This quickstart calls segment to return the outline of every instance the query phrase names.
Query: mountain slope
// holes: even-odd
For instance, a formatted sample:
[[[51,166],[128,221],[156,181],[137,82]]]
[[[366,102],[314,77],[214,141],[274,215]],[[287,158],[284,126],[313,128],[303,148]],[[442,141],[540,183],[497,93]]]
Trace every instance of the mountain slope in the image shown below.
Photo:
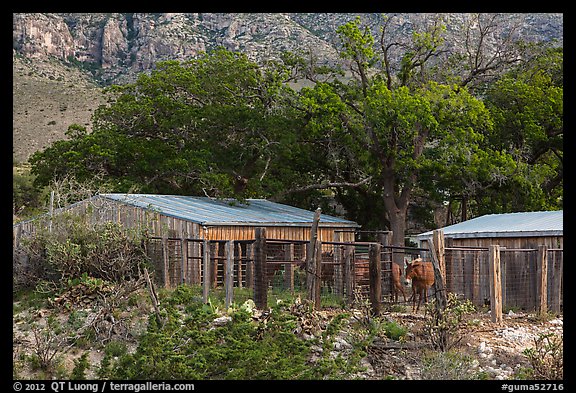
[[[44,148],[54,141],[64,138],[64,133],[71,123],[90,126],[90,117],[96,107],[104,101],[99,92],[102,86],[134,81],[138,74],[152,69],[157,61],[170,59],[183,60],[194,58],[203,52],[222,46],[230,50],[243,52],[256,62],[278,57],[284,51],[299,52],[314,56],[322,62],[331,63],[338,61],[336,28],[358,16],[377,33],[383,21],[382,14],[322,13],[33,13],[20,14],[13,14],[13,157],[18,162],[26,161],[33,152]],[[516,25],[519,38],[538,41],[563,40],[563,14],[505,14],[502,18],[502,30],[511,29]],[[430,20],[432,14],[395,14],[391,30],[399,37],[409,37],[414,28]],[[462,26],[469,19],[470,14],[442,14],[447,24],[446,41],[455,46],[462,44]]]

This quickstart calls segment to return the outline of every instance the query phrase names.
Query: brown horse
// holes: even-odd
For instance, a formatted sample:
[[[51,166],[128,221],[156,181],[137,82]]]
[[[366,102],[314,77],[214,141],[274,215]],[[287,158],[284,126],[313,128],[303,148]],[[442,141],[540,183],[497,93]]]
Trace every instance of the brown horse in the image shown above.
[[[434,283],[434,272],[432,262],[425,262],[420,258],[418,258],[407,264],[405,282],[407,285],[412,281],[412,290],[413,312],[417,312],[422,301],[422,297],[424,297],[424,303],[427,303],[427,291]],[[416,307],[416,294],[419,295],[418,303]]]
[[[391,274],[392,282],[392,299],[394,303],[398,303],[398,296],[401,292],[406,303],[406,297],[404,289],[401,280],[402,272],[402,268],[396,263],[392,262],[392,276]]]

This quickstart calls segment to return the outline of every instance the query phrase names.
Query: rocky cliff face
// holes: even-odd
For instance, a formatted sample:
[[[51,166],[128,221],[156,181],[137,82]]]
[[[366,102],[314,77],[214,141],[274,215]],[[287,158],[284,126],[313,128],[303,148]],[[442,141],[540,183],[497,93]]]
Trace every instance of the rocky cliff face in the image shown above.
[[[102,86],[114,83],[120,84],[133,81],[138,74],[151,69],[158,60],[184,60],[194,58],[200,53],[221,46],[230,50],[245,52],[253,61],[260,62],[279,56],[284,51],[299,51],[310,54],[325,62],[335,62],[338,58],[336,29],[357,16],[373,27],[376,35],[383,20],[381,14],[303,13],[36,13],[13,14],[13,81],[14,99],[13,114],[14,158],[23,162],[34,152],[63,137],[68,126],[74,122],[89,127],[91,113],[103,101],[95,84]],[[518,35],[527,40],[563,40],[563,14],[507,14],[504,18],[509,27],[518,24]],[[430,20],[431,14],[395,14],[392,29],[396,35],[408,37],[415,26]],[[457,46],[462,40],[462,26],[469,14],[444,14],[447,26],[446,41]]]
[[[99,13],[89,14],[70,13],[50,14],[13,14],[13,46],[18,53],[33,58],[52,56],[65,61],[79,63],[94,71],[103,84],[133,78],[135,74],[151,68],[156,61],[170,59],[182,60],[196,57],[199,53],[221,45],[230,50],[246,52],[253,60],[260,61],[277,56],[284,51],[312,51],[316,56],[329,62],[337,59],[335,31],[337,27],[356,17],[356,14],[320,13],[182,13]],[[510,22],[521,21],[521,35],[527,39],[562,39],[563,29],[562,14],[509,14]],[[400,14],[395,17],[396,32],[409,33],[413,26],[430,17],[430,14]],[[460,26],[467,18],[467,14],[445,14],[449,36],[457,34]],[[376,27],[381,24],[382,14],[361,14],[362,19]]]
[[[16,52],[30,58],[52,56],[65,61],[78,63],[96,71],[95,75],[105,84],[133,78],[135,74],[150,69],[157,61],[170,59],[181,60],[193,58],[200,53],[218,46],[223,46],[230,50],[246,52],[253,60],[262,60],[273,57],[286,50],[313,48],[330,58],[337,55],[332,45],[297,23],[287,14],[138,14],[116,14],[13,14],[13,47]]]

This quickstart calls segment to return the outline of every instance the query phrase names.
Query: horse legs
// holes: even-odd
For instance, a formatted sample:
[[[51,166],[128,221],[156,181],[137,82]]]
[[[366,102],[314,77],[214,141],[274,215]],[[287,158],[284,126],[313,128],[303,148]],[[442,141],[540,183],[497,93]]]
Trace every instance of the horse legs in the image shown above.
[[[405,292],[403,288],[401,287],[400,286],[400,290],[403,296],[404,302],[406,303],[407,301]]]
[[[393,286],[392,297],[394,303],[397,303],[398,301],[398,293],[401,292],[403,296],[404,302],[407,302],[406,296],[405,292],[403,288],[400,283],[400,285],[395,285]]]
[[[416,308],[416,312],[418,311],[420,306],[422,302],[422,298],[424,295],[425,303],[427,302],[426,290],[424,289],[419,289],[418,294],[418,303]],[[415,294],[414,297],[416,296]]]

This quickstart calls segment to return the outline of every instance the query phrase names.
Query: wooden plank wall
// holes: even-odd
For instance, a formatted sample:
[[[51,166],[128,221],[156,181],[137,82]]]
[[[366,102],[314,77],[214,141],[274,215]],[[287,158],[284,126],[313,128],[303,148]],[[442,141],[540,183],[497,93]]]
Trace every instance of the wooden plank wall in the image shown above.
[[[207,240],[251,240],[255,239],[255,230],[256,226],[242,226],[213,226],[207,228]],[[310,227],[292,226],[270,226],[262,225],[259,227],[266,227],[267,239],[296,240],[306,241],[310,240]],[[318,230],[318,239],[324,242],[329,241],[333,241],[335,231],[346,229],[349,231],[340,233],[340,241],[345,242],[349,242],[354,241],[354,232],[349,232],[354,228],[326,227],[321,226]]]
[[[563,237],[527,237],[525,238],[447,239],[446,266],[447,290],[454,293],[460,294],[477,305],[483,305],[489,297],[487,249],[492,244],[500,245],[501,256],[502,292],[502,300],[504,308],[510,310],[520,309],[527,310],[537,309],[539,300],[538,291],[538,281],[537,250],[539,245],[544,245],[550,249],[548,253],[547,296],[549,310],[558,312],[562,309],[563,289]],[[457,247],[471,247],[471,250],[458,250]]]

